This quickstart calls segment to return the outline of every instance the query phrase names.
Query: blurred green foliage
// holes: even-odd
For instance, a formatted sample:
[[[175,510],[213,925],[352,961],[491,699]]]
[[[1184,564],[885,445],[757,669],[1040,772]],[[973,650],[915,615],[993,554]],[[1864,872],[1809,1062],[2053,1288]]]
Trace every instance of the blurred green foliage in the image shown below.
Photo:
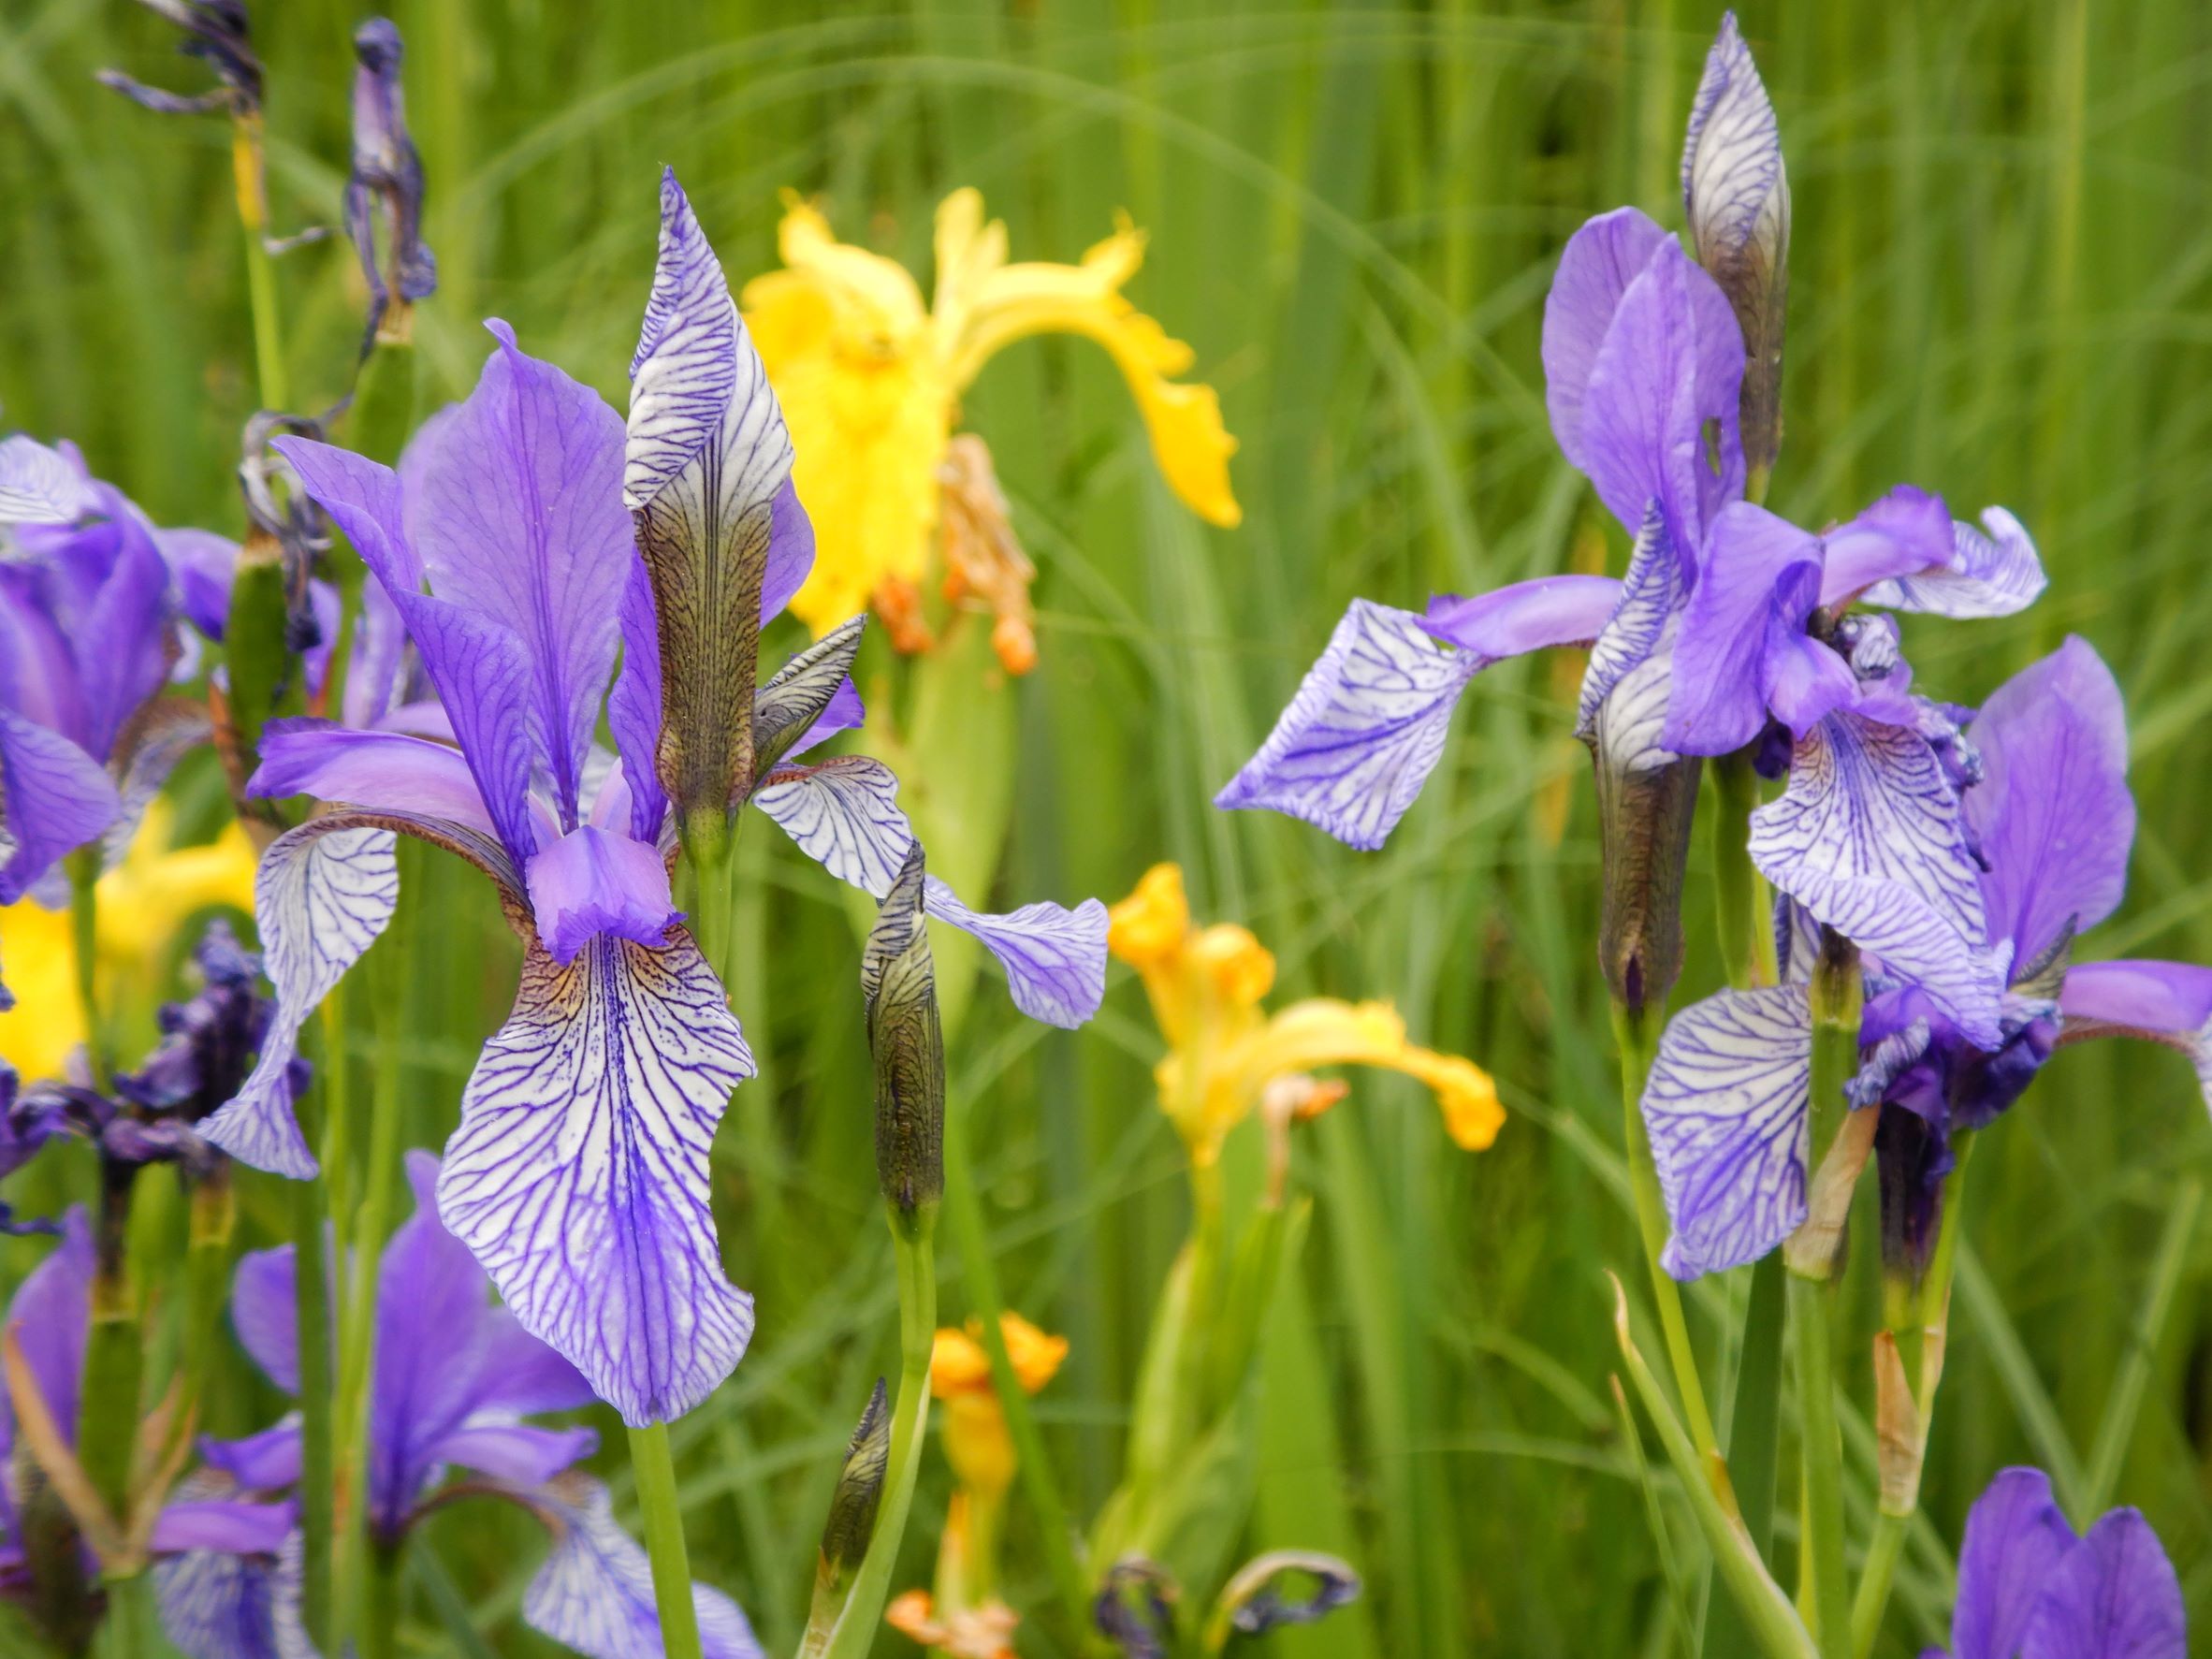
[[[1355,593],[1398,604],[1623,556],[1548,435],[1535,340],[1555,250],[1585,215],[1630,200],[1676,224],[1679,134],[1716,9],[1671,0],[1426,6],[1026,1],[822,11],[733,0],[402,0],[409,96],[443,288],[418,317],[425,357],[449,396],[473,380],[488,314],[618,400],[652,264],[658,167],[676,164],[735,283],[770,264],[781,187],[822,195],[840,232],[925,268],[932,207],[953,185],[979,185],[1022,257],[1072,259],[1126,207],[1153,238],[1131,298],[1195,348],[1238,436],[1243,530],[1207,531],[1165,494],[1126,392],[1092,346],[1039,341],[996,361],[969,399],[1038,564],[1041,668],[1025,683],[1005,897],[1120,895],[1155,859],[1183,861],[1201,917],[1244,920],[1281,954],[1285,990],[1394,997],[1421,1040],[1492,1067],[1514,1113],[1493,1152],[1458,1154],[1415,1085],[1369,1075],[1301,1141],[1299,1176],[1318,1197],[1301,1281],[1268,1337],[1260,1487],[1249,1543],[1335,1549],[1360,1565],[1369,1594],[1332,1624],[1271,1639],[1287,1655],[1669,1652],[1671,1607],[1609,1391],[1608,1265],[1636,1284],[1602,985],[1594,972],[1595,840],[1568,664],[1495,668],[1462,714],[1446,765],[1386,852],[1358,856],[1297,823],[1209,807]],[[2212,528],[2212,12],[2178,1],[1971,0],[1959,5],[1749,5],[1744,22],[1781,111],[1796,208],[1780,511],[1818,525],[1903,479],[2022,515],[2053,576],[2042,604],[2008,622],[1909,625],[1920,686],[1968,701],[2073,630],[2103,650],[2129,693],[2142,821],[2129,900],[2094,952],[2210,959]],[[2163,1533],[2199,1625],[2212,1629],[2212,1228],[2180,1238],[2177,1292],[2143,1326],[2161,1236],[2212,1171],[2212,1135],[2185,1063],[2161,1050],[2068,1050],[1981,1148],[1927,1495],[1882,1652],[1940,1637],[1963,1508],[2001,1463],[2098,1466]],[[8,425],[71,438],[158,518],[238,531],[237,429],[251,407],[251,341],[223,124],[152,117],[93,84],[97,65],[196,88],[166,23],[124,0],[0,0],[0,397]],[[731,1270],[760,1297],[752,1356],[676,1433],[695,1564],[745,1603],[772,1651],[790,1652],[839,1448],[895,1337],[887,1242],[876,1207],[854,931],[830,885],[755,829],[737,1002],[764,1070],[739,1093],[717,1152]],[[1071,1505],[1087,1516],[1112,1485],[1140,1342],[1185,1213],[1176,1143],[1150,1103],[1156,1041],[1138,989],[1118,972],[1103,1016],[1080,1035],[1041,1034],[987,991],[955,1036],[952,1091],[970,1113],[1008,1300],[1074,1346],[1040,1406]],[[436,1145],[512,983],[512,948],[474,880],[425,862],[407,1056],[413,1141]],[[356,4],[263,0],[275,228],[336,222]],[[513,1616],[536,1550],[530,1526],[475,1509],[440,1518],[415,1559],[410,1630],[422,1652],[548,1652]],[[333,241],[279,262],[292,385],[311,408],[343,392],[360,324],[351,252]],[[925,1583],[946,1476],[932,1458],[899,1582]],[[1717,983],[1704,870],[1693,871],[1687,998]],[[1849,1435],[1855,1538],[1866,1535],[1870,1388],[1863,1367]],[[276,1409],[242,1363],[209,1426],[240,1433]],[[1713,1281],[1692,1302],[1718,1369],[1741,1285]],[[1050,1592],[1016,1501],[1011,1591],[1040,1608]],[[279,1194],[244,1183],[256,1238],[281,1230]],[[965,1305],[948,1252],[946,1314]]]

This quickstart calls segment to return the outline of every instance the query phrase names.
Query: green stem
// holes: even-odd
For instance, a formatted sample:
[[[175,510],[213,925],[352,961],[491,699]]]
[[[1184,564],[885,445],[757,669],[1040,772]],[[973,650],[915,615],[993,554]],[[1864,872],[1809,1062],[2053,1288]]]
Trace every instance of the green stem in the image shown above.
[[[873,1532],[850,1594],[826,1644],[827,1659],[864,1659],[874,1644],[904,1534],[918,1475],[929,1412],[929,1370],[937,1319],[937,1284],[933,1256],[934,1207],[925,1205],[916,1212],[910,1226],[894,1215],[893,1230],[901,1311],[901,1374],[895,1403],[886,1479]]]
[[[399,1651],[398,1631],[402,1600],[400,1579],[401,1549],[399,1543],[375,1540],[367,1552],[359,1647],[360,1659],[396,1659]]]
[[[1869,1659],[1878,1637],[1895,1571],[1910,1524],[1910,1518],[1883,1511],[1877,1514],[1861,1579],[1851,1611],[1851,1652],[1855,1659]]]
[[[106,1589],[107,1608],[99,1650],[102,1659],[139,1659],[167,1652],[157,1634],[159,1623],[152,1580],[146,1574],[137,1574],[127,1579],[109,1581]]]
[[[332,1623],[331,1575],[333,1455],[329,1278],[327,1246],[327,1183],[321,1176],[292,1184],[296,1329],[302,1335],[298,1344],[301,1419],[300,1524],[303,1536],[302,1615],[310,1640],[319,1653],[337,1652]],[[325,1062],[326,1093],[330,1069]],[[322,1340],[308,1339],[310,1332],[321,1333]]]
[[[192,1432],[200,1404],[207,1398],[206,1383],[221,1345],[223,1317],[227,1299],[231,1246],[235,1232],[237,1206],[228,1167],[220,1164],[211,1175],[195,1183],[191,1193],[186,1277],[187,1320],[183,1351],[183,1392],[175,1432],[181,1434]]]
[[[282,339],[273,263],[266,243],[267,213],[261,116],[255,111],[234,119],[232,156],[237,205],[243,234],[260,396],[264,409],[285,411],[290,400],[282,353]]]
[[[96,1244],[96,1266],[90,1295],[90,1321],[83,1365],[79,1454],[85,1473],[111,1517],[128,1525],[133,1453],[137,1448],[143,1363],[143,1341],[137,1287],[128,1258],[129,1209],[139,1167],[115,1162],[102,1156],[102,1188]]]
[[[1651,1146],[1640,1112],[1640,1100],[1655,1053],[1660,1011],[1648,1009],[1633,1011],[1616,1001],[1613,1011],[1615,1036],[1621,1056],[1625,1142],[1637,1219],[1670,1364],[1692,1439],[1701,1457],[1710,1462],[1718,1460],[1718,1444],[1703,1389],[1678,1284],[1660,1265],[1668,1228]]]
[[[665,1422],[655,1422],[628,1431],[637,1494],[642,1511],[664,1652],[668,1659],[701,1659],[702,1650],[684,1533]]]
[[[106,1091],[109,1061],[105,1026],[97,992],[97,885],[101,873],[102,851],[97,841],[69,854],[66,861],[71,897],[71,923],[75,987],[85,1032],[85,1047],[96,1088]]]
[[[1745,1533],[1761,1558],[1768,1558],[1779,1452],[1783,1339],[1786,1321],[1784,1274],[1780,1253],[1772,1252],[1754,1264],[1731,1409],[1727,1462]],[[1725,1598],[1712,1605],[1704,1630],[1701,1652],[1712,1659],[1741,1652],[1749,1636],[1739,1606]]]
[[[717,812],[697,813],[685,823],[679,880],[686,884],[681,903],[686,910],[691,930],[701,951],[726,989],[733,964],[736,931],[734,927],[737,836],[736,822]]]
[[[1826,1282],[1793,1273],[1787,1275],[1788,1309],[1799,1400],[1804,1527],[1800,1599],[1823,1659],[1847,1659],[1851,1638],[1851,1610],[1845,1579],[1841,1437],[1835,1409],[1829,1298]]]
[[[334,1602],[342,1630],[369,1617],[376,1565],[366,1535],[370,1400],[374,1371],[376,1322],[382,1253],[400,1167],[400,1002],[402,956],[393,955],[371,967],[379,1050],[371,1105],[366,1190],[352,1229],[350,1273],[341,1323],[333,1439],[334,1550]],[[386,951],[402,950],[404,939],[386,945]]]
[[[1023,1489],[1034,1511],[1047,1564],[1071,1629],[1083,1637],[1091,1628],[1090,1594],[1073,1546],[1067,1506],[1059,1493],[1028,1397],[1012,1366],[1000,1324],[1003,1302],[966,1143],[967,1108],[958,1105],[947,1113],[943,1140],[945,1200],[968,1287],[970,1305],[982,1329],[982,1343],[991,1363],[994,1384],[1015,1443]]]

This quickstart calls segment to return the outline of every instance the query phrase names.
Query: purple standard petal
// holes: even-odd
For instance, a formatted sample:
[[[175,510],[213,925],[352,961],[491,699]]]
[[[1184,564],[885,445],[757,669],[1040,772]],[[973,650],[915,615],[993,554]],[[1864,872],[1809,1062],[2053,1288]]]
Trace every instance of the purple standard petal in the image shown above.
[[[255,919],[263,948],[265,970],[275,990],[277,1006],[254,1071],[237,1096],[198,1125],[202,1136],[244,1163],[298,1179],[312,1178],[318,1168],[293,1114],[294,1091],[287,1076],[301,1026],[328,992],[382,932],[397,907],[398,880],[393,835],[386,829],[332,826],[329,821],[312,821],[280,837],[263,854],[255,879]]]
[[[1672,1230],[1660,1262],[1676,1278],[1687,1279],[1756,1260],[1780,1244],[1805,1217],[1810,1126],[1811,1022],[1808,994],[1802,986],[1790,985],[1745,992],[1724,991],[1675,1015],[1663,1035],[1640,1105]]]
[[[484,807],[511,859],[519,866],[538,850],[538,829],[529,803],[533,752],[533,717],[530,703],[532,672],[522,639],[505,628],[440,598],[403,596],[397,603],[452,727]]]
[[[781,613],[809,575],[816,556],[816,537],[809,517],[799,499],[794,485],[788,477],[773,501],[770,536],[759,616],[764,626]]]
[[[10,844],[0,866],[0,905],[16,903],[61,857],[101,836],[122,810],[117,788],[102,766],[76,744],[7,708],[0,708],[0,832]]]
[[[2016,965],[2035,961],[2070,925],[2079,935],[2111,915],[2122,896],[2137,813],[2127,783],[2128,736],[2121,693],[2109,669],[2088,643],[2072,635],[2057,651],[2007,680],[1986,703],[1969,729],[1983,764],[1983,781],[1963,795],[1962,817],[1987,867],[1980,880],[1991,942],[2011,941]]]
[[[293,1507],[288,1504],[269,1504],[233,1499],[210,1498],[198,1500],[185,1499],[168,1504],[154,1521],[150,1548],[161,1553],[196,1550],[219,1550],[234,1554],[276,1554],[295,1525]]]
[[[473,393],[442,427],[421,460],[421,499],[407,502],[408,521],[434,592],[520,640],[530,677],[531,732],[547,772],[561,828],[576,822],[582,769],[618,648],[619,604],[633,557],[631,523],[618,496],[622,444],[621,419],[595,391],[517,348],[512,329],[497,321],[488,324],[498,342]],[[428,662],[431,648],[411,613],[407,620]],[[441,684],[441,694],[458,722],[461,712]]]
[[[1594,642],[1623,599],[1623,583],[1608,577],[1567,575],[1533,579],[1470,598],[1439,595],[1432,599],[1424,619],[1425,632],[1478,658],[1482,666],[1541,648]]]
[[[1378,849],[1410,807],[1443,753],[1450,716],[1463,689],[1486,662],[1472,651],[1447,649],[1437,644],[1427,622],[1413,614],[1355,599],[1260,749],[1215,797],[1219,808],[1269,808],[1309,822],[1358,850]]]
[[[523,1486],[541,1486],[596,1450],[599,1435],[589,1428],[551,1429],[514,1424],[488,1424],[456,1430],[424,1448],[432,1466],[457,1464],[497,1479]]]
[[[1820,542],[1775,515],[1749,502],[1733,502],[1717,514],[1708,540],[1696,586],[1685,604],[1675,648],[1674,689],[1664,740],[1677,753],[1727,754],[1750,742],[1765,724],[1770,669],[1787,662],[1795,641],[1800,641],[1820,572]],[[1837,657],[1833,667],[1845,695],[1853,684],[1848,665]]]
[[[241,1345],[270,1381],[288,1394],[298,1395],[299,1385],[294,1247],[287,1245],[245,1254],[234,1273],[230,1312],[233,1326]]]
[[[867,757],[847,756],[808,766],[782,767],[765,776],[750,799],[781,827],[802,850],[833,875],[880,899],[889,892],[914,839],[910,822],[896,804],[897,779],[885,764]]]
[[[1681,603],[1686,573],[1666,533],[1664,517],[1655,501],[1648,506],[1614,607],[1595,639],[1579,695],[1576,735],[1588,740],[1596,729],[1602,706],[1621,680],[1652,659]]]
[[[2130,1507],[2109,1511],[2069,1550],[2051,1575],[2028,1622],[2019,1649],[2020,1659],[2187,1659],[2186,1614],[2176,1575],[2153,1530],[2139,1511]]]
[[[1919,985],[1970,1042],[1987,1050],[1999,1044],[2002,965],[1984,950],[1984,910],[1977,867],[1961,837],[1957,803],[1933,749],[1916,733],[1841,712],[1821,722],[1794,750],[1786,793],[1753,813],[1750,857],[1775,886],[1879,961],[1885,971]]]
[[[45,573],[35,566],[0,560],[0,707],[80,745],[90,733],[86,706],[68,637],[46,590]]]
[[[184,618],[207,639],[220,643],[224,635],[240,547],[237,542],[217,533],[192,528],[156,529],[153,539],[175,582]]]
[[[88,474],[70,457],[20,433],[0,442],[0,523],[69,524],[99,509],[100,502]]]
[[[751,1299],[726,1280],[712,1223],[707,1170],[709,1144],[731,1091],[754,1068],[722,989],[689,935],[677,927],[659,951],[603,934],[562,968],[539,947],[527,955],[513,1016],[490,1041],[469,1084],[437,1188],[444,1224],[476,1254],[522,1327],[566,1356],[633,1426],[679,1416],[711,1392],[741,1358],[752,1327]]]
[[[113,560],[77,628],[73,638],[88,721],[86,749],[104,762],[112,756],[125,729],[167,680],[174,647],[167,566],[153,544],[151,527],[136,510],[117,500],[125,512],[111,523],[118,539]]]
[[[1949,556],[1914,573],[1877,584],[1860,595],[1864,604],[1966,619],[2009,616],[2032,604],[2047,584],[2034,543],[2016,517],[2001,507],[1985,509],[1981,518],[1986,532],[1964,522],[1952,523]]]
[[[555,1548],[524,1594],[523,1617],[532,1628],[593,1659],[659,1659],[664,1653],[648,1553],[614,1521],[609,1495],[599,1482],[579,1477],[564,1483],[558,1492],[536,1494],[532,1501],[547,1513],[556,1532]],[[704,1654],[709,1659],[758,1659],[762,1652],[742,1612],[727,1596],[706,1585],[693,1584],[693,1600]]]
[[[662,714],[662,687],[656,615],[649,577],[641,560],[633,559],[622,599],[619,620],[622,648],[621,665],[606,703],[607,721],[632,793],[631,833],[641,841],[656,842],[666,815],[667,801],[657,769]]]
[[[666,865],[653,845],[588,824],[575,829],[533,856],[525,869],[528,889],[541,938],[556,962],[565,967],[592,938],[609,934],[657,948],[670,924],[681,918],[673,905]]]
[[[1899,486],[1853,519],[1824,534],[1825,565],[1819,601],[1823,606],[1836,606],[1896,578],[1943,566],[1954,555],[1954,529],[1942,498],[1909,486]]]
[[[196,1550],[157,1562],[153,1569],[163,1634],[188,1659],[315,1659],[300,1615],[304,1552],[300,1533],[290,1533],[273,1554],[239,1554],[218,1550]]]
[[[2075,1535],[2054,1501],[2047,1477],[2038,1469],[2018,1466],[2001,1472],[1973,1505],[1968,1516],[1958,1564],[1958,1594],[1952,1624],[1953,1659],[2015,1659],[2037,1598],[2075,1543]]]
[[[1639,526],[1647,502],[1658,499],[1678,549],[1687,560],[1703,544],[1707,526],[1723,504],[1741,495],[1744,474],[1738,408],[1745,357],[1741,332],[1724,293],[1669,236],[1659,242],[1622,294],[1589,369],[1577,431],[1559,433],[1562,447],[1624,527]],[[1715,435],[1709,461],[1708,427]]]
[[[765,371],[688,200],[670,169],[662,177],[659,259],[635,357],[621,489],[657,600],[663,671],[662,781],[681,808],[732,806],[749,780],[746,760],[758,637],[777,529],[786,532],[779,587],[804,548],[795,495],[777,522],[793,461],[792,442]]]
[[[924,910],[929,916],[967,932],[983,943],[1006,972],[1015,1006],[1031,1018],[1067,1028],[1081,1026],[1096,1013],[1103,998],[1107,953],[1108,910],[1097,897],[1086,899],[1072,911],[1051,902],[1035,902],[1005,915],[976,913],[943,880],[930,876],[924,881]]]
[[[1585,400],[1597,357],[1626,290],[1672,235],[1637,209],[1621,208],[1587,221],[1564,246],[1546,301],[1541,343],[1548,411],[1555,439],[1569,460],[1584,470],[1582,437]]]
[[[302,1459],[302,1432],[298,1415],[294,1413],[269,1430],[237,1440],[225,1441],[203,1437],[198,1446],[204,1463],[229,1477],[240,1489],[250,1491],[284,1491],[299,1480]]]
[[[246,786],[249,796],[306,794],[371,810],[425,814],[468,824],[487,836],[498,835],[468,764],[457,749],[415,736],[342,728],[322,720],[286,719],[268,722],[259,746],[261,764]]]
[[[72,1207],[64,1217],[60,1242],[22,1282],[8,1305],[6,1327],[16,1335],[32,1379],[65,1442],[75,1445],[95,1259],[89,1224],[82,1207]],[[14,1444],[14,1410],[6,1390],[0,1390],[0,1444]]]
[[[2212,1020],[2212,968],[2187,964],[2145,960],[2117,960],[2077,965],[2068,969],[2060,994],[2060,1010],[2070,1019],[2089,1020],[2154,1032],[2196,1035]]]

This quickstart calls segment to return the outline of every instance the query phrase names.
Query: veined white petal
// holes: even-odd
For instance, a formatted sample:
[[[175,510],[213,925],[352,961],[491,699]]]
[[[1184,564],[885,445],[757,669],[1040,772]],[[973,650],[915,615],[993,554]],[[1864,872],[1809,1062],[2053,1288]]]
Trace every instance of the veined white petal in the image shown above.
[[[562,1354],[633,1426],[678,1417],[710,1393],[740,1360],[752,1332],[751,1298],[725,1278],[711,1214],[708,1149],[732,1089],[755,1069],[720,984],[686,930],[677,926],[660,950],[602,933],[563,968],[533,943],[510,1019],[489,1041],[463,1094],[460,1125],[448,1145],[437,1186],[440,1214],[449,1230],[471,1247],[523,1328]]]

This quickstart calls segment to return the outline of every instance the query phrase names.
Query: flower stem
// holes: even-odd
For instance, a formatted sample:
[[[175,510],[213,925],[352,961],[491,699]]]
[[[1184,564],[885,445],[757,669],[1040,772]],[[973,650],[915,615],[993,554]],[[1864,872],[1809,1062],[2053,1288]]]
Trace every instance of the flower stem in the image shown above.
[[[851,1592],[826,1644],[827,1659],[863,1659],[872,1649],[888,1595],[890,1580],[903,1537],[919,1470],[929,1410],[929,1369],[937,1320],[937,1283],[934,1261],[935,1205],[924,1204],[914,1211],[910,1220],[894,1212],[893,1231],[901,1313],[901,1374],[895,1407],[886,1478],[872,1535]]]
[[[288,405],[288,389],[282,352],[282,339],[273,263],[265,240],[268,220],[261,115],[256,110],[234,117],[232,156],[237,206],[243,233],[249,293],[255,336],[259,392],[263,408],[283,412]]]
[[[1692,1440],[1702,1459],[1718,1460],[1717,1440],[1704,1393],[1679,1287],[1660,1264],[1668,1229],[1652,1150],[1640,1110],[1640,1101],[1656,1050],[1656,1029],[1662,1011],[1652,1008],[1634,1011],[1616,1001],[1613,1011],[1614,1028],[1621,1057],[1625,1143],[1637,1219],[1670,1365]]]
[[[1826,1283],[1797,1273],[1788,1273],[1788,1308],[1799,1399],[1804,1527],[1800,1599],[1807,1624],[1814,1631],[1822,1659],[1846,1659],[1850,1650],[1851,1612],[1845,1582],[1841,1436],[1835,1411],[1829,1295]]]
[[[1082,1638],[1091,1630],[1090,1594],[1073,1547],[1068,1509],[1058,1491],[1028,1399],[1009,1357],[1001,1326],[1003,1302],[966,1143],[967,1107],[959,1105],[947,1113],[943,1142],[945,1198],[969,1291],[969,1303],[982,1329],[982,1345],[990,1361],[994,1385],[1016,1446],[1022,1487],[1034,1511],[1047,1564],[1072,1630]]]
[[[331,1551],[334,1508],[332,1498],[333,1475],[329,1276],[327,1250],[327,1180],[320,1176],[292,1185],[296,1330],[303,1335],[298,1344],[301,1419],[300,1524],[303,1536],[302,1617],[311,1642],[319,1653],[336,1652],[331,1616]],[[323,1341],[308,1338],[310,1332],[323,1333]]]
[[[371,1617],[376,1566],[367,1536],[370,1404],[374,1375],[376,1319],[382,1255],[400,1165],[401,966],[404,956],[387,954],[371,967],[379,1050],[371,1101],[366,1189],[351,1231],[351,1262],[340,1332],[337,1389],[333,1420],[333,1600],[342,1630]],[[405,940],[400,921],[386,953],[403,952]]]
[[[220,1344],[237,1211],[236,1199],[227,1164],[219,1164],[211,1174],[192,1184],[186,1273],[187,1315],[183,1351],[183,1389],[176,1433],[189,1433],[205,1394],[205,1385]]]
[[[665,1659],[701,1659],[702,1650],[684,1533],[665,1422],[656,1422],[628,1430],[637,1495],[642,1509]]]
[[[138,1442],[143,1357],[138,1290],[127,1250],[130,1205],[139,1167],[103,1156],[100,1160],[102,1187],[95,1245],[96,1263],[90,1297],[90,1323],[84,1356],[79,1455],[87,1476],[111,1517],[128,1522],[132,1455]]]
[[[97,885],[101,873],[102,851],[96,842],[73,851],[66,860],[71,897],[70,904],[75,987],[85,1033],[85,1047],[95,1087],[105,1092],[109,1082],[109,1057],[107,1051],[107,1035],[97,993]]]
[[[398,1652],[398,1628],[401,1608],[400,1573],[401,1550],[398,1544],[379,1539],[372,1541],[367,1550],[359,1650],[360,1659],[395,1659]]]

